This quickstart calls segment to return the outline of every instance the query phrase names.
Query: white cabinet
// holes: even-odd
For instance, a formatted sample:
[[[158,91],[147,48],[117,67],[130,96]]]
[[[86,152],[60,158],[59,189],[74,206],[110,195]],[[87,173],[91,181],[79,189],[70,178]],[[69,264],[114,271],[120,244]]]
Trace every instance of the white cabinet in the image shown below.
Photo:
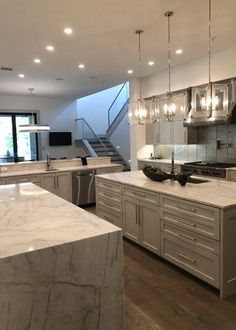
[[[123,166],[121,165],[117,165],[119,166],[115,166],[100,168],[96,169],[96,174],[102,174],[113,173],[122,172],[123,168]]]
[[[160,227],[159,208],[157,204],[158,195],[156,196],[153,194],[143,192],[143,195],[140,195],[140,191],[134,190],[135,197],[130,197],[129,193],[124,195],[123,205],[124,209],[123,214],[123,228],[124,236],[152,251],[160,255]],[[144,201],[149,199],[151,199],[150,201]]]
[[[161,256],[166,259],[193,274],[219,289],[220,284],[219,279],[219,266],[220,262],[219,257],[220,245],[219,241],[220,237],[220,229],[219,225],[220,217],[220,210],[214,207],[208,206],[193,202],[186,201],[182,199],[169,196],[161,195],[160,201],[161,209],[161,236],[162,240],[161,245]]]
[[[40,186],[40,176],[38,175],[20,175],[18,176],[10,176],[7,181],[8,184],[16,184],[30,182]]]
[[[61,172],[57,173],[50,173],[41,175],[41,187],[46,190],[57,195],[66,200],[71,201],[72,192],[71,191],[72,187],[71,186],[71,174],[68,172]]]
[[[121,196],[122,188],[120,184],[110,182],[110,181],[103,180],[96,178],[96,212],[98,216],[120,228],[124,227],[123,226],[122,217],[122,198]]]

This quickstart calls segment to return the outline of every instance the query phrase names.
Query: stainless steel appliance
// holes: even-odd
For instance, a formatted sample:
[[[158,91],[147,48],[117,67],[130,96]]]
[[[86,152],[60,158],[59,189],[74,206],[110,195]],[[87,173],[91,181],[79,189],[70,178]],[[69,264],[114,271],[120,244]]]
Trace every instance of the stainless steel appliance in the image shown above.
[[[72,172],[72,202],[77,205],[85,205],[95,203],[95,170],[80,170]]]
[[[226,168],[236,167],[236,164],[228,163],[219,163],[200,161],[196,161],[198,162],[188,162],[181,165],[181,172],[190,172],[193,174],[208,176],[218,177],[221,178],[225,178],[226,176]]]

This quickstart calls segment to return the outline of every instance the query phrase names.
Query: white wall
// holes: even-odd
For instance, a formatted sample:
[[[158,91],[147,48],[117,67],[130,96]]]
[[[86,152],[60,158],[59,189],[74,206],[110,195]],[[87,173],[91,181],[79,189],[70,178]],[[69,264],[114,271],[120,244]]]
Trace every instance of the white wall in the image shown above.
[[[183,89],[192,86],[202,84],[208,82],[208,56],[179,66],[171,69],[171,87],[172,91]],[[230,78],[236,76],[236,47],[232,47],[219,52],[212,55],[212,63],[211,76],[213,81]],[[142,80],[142,91],[143,97],[147,97],[164,93],[166,93],[168,89],[168,75],[167,71],[163,71]]]
[[[48,132],[39,133],[39,138],[41,142],[42,150],[42,159],[46,159],[46,151],[50,152],[52,157],[56,157],[58,158],[62,157],[73,158],[76,156],[76,148],[74,143],[75,127],[75,119],[77,115],[76,102],[72,100],[64,99],[60,99],[40,97],[35,95],[31,96],[24,96],[0,95],[0,111],[19,111],[26,112],[39,111],[41,124],[49,124],[52,131],[71,131],[73,144],[72,146],[56,147],[49,147],[48,142]]]
[[[101,91],[101,92],[84,97],[77,100],[77,118],[84,118],[89,124],[96,134],[104,135],[108,127],[108,110],[113,101],[118,93],[122,86],[123,85],[119,85],[112,88]]]
[[[128,124],[128,114],[126,114],[121,121],[114,132],[112,134],[110,138],[110,142],[112,143],[115,148],[119,145],[118,151],[127,163],[129,163],[130,157],[130,127]]]

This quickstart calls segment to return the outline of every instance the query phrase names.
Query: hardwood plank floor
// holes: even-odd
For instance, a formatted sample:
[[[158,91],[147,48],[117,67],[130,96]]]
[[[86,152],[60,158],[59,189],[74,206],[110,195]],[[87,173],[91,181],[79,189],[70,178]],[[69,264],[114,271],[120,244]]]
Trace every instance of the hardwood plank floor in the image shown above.
[[[210,330],[214,329],[227,330],[236,330],[236,295],[225,300],[220,300],[218,291],[201,281],[171,264],[125,239],[124,240],[124,263],[126,307],[126,330],[142,329],[179,330]]]

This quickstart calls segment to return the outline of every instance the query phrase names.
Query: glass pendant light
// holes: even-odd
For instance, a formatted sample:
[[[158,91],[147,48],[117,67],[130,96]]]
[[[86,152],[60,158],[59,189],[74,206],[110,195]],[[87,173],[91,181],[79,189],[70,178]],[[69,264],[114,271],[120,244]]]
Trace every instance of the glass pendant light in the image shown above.
[[[48,131],[50,130],[50,127],[47,125],[42,125],[34,123],[34,115],[32,110],[32,112],[31,123],[29,124],[21,125],[20,124],[18,128],[19,132],[37,133]],[[32,96],[34,89],[35,88],[29,88],[30,94]]]
[[[134,32],[138,35],[138,53],[139,75],[139,98],[132,100],[129,101],[129,122],[131,125],[138,124],[142,125],[143,124],[153,123],[152,114],[153,102],[148,100],[144,100],[142,97],[142,86],[141,82],[142,72],[141,49],[141,34],[143,34],[143,30],[139,29]]]
[[[164,13],[164,16],[167,17],[168,21],[168,87],[167,98],[167,102],[164,106],[163,113],[164,111],[164,116],[166,117],[168,121],[173,121],[176,111],[176,105],[172,102],[171,85],[171,38],[170,23],[170,19],[172,15],[173,17],[173,11],[168,11]]]
[[[209,17],[208,24],[208,85],[206,91],[206,96],[201,97],[200,106],[201,104],[201,109],[208,112],[208,117],[211,117],[212,113],[212,110],[214,110],[218,108],[219,102],[219,98],[217,95],[213,95],[213,84],[211,80],[211,58],[212,40],[212,36],[211,29],[212,25],[211,20],[212,17],[211,12],[211,0],[209,0],[208,3],[208,19]]]

